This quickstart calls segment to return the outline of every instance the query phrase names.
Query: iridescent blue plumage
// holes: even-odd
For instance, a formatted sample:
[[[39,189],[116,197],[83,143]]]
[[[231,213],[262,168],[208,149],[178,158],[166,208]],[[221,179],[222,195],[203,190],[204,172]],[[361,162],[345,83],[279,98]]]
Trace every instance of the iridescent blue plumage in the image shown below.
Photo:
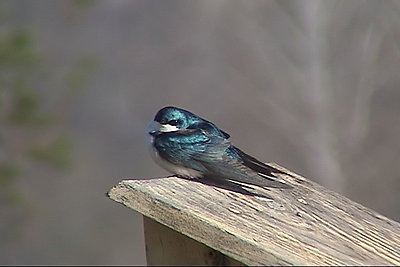
[[[165,107],[157,113],[152,124],[152,129],[148,130],[151,137],[151,146],[153,154],[158,163],[171,172],[189,178],[211,178],[215,181],[228,181],[242,185],[254,185],[264,187],[271,187],[286,188],[291,187],[284,183],[279,182],[273,173],[284,173],[265,164],[250,156],[231,144],[228,139],[230,136],[210,122],[197,116],[190,112],[176,107]]]

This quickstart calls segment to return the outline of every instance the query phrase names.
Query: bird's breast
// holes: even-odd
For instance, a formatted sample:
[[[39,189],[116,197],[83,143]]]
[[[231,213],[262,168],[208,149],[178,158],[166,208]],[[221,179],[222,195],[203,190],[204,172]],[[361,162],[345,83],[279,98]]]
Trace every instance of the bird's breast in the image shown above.
[[[161,167],[173,174],[179,175],[188,178],[199,178],[203,176],[202,172],[196,170],[191,168],[186,167],[182,165],[178,165],[170,162],[162,157],[160,155],[157,149],[154,145],[155,136],[148,134],[148,147],[151,155],[155,162]]]

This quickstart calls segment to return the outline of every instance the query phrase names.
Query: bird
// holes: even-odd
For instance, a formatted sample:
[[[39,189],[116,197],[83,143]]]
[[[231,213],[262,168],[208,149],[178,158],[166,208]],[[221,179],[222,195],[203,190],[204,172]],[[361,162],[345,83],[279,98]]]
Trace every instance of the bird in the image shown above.
[[[247,188],[259,187],[264,188],[273,188],[288,189],[293,187],[284,181],[278,178],[275,174],[280,174],[291,175],[266,164],[247,154],[232,144],[229,139],[231,135],[220,129],[213,123],[187,110],[173,106],[167,106],[160,109],[148,126],[148,145],[152,156],[156,163],[174,175],[184,178],[206,182],[223,187],[238,189],[243,192],[248,193]]]

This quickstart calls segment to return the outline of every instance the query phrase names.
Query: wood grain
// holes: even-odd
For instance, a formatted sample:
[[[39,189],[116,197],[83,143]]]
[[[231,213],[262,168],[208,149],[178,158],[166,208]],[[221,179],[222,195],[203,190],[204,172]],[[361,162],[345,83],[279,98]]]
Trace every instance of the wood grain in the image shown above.
[[[289,171],[275,164],[268,163],[279,169],[291,173],[293,177],[283,175],[279,176],[295,188],[288,190],[271,188],[266,193],[272,200],[238,193],[175,177],[138,180],[123,180],[109,191],[110,198],[174,230],[198,241],[238,261],[248,265],[400,265],[400,224],[319,185]]]
[[[144,215],[143,220],[145,236],[147,266],[154,266],[166,265],[171,266],[193,266],[197,265],[204,266],[244,266],[244,264],[234,260],[218,251],[211,248],[202,243],[188,237],[145,216]]]

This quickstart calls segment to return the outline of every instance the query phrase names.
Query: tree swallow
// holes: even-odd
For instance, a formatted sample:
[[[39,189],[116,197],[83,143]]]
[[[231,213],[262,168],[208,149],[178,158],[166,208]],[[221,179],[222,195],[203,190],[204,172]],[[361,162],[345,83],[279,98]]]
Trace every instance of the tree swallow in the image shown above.
[[[212,123],[186,110],[171,106],[167,106],[158,111],[148,129],[149,139],[149,146],[152,156],[159,165],[173,174],[186,178],[200,180],[209,179],[218,184],[228,184],[241,187],[251,188],[252,186],[282,188],[293,188],[283,181],[279,181],[275,173],[290,175],[263,163],[234,146],[233,146],[229,140],[230,135],[218,128]]]

